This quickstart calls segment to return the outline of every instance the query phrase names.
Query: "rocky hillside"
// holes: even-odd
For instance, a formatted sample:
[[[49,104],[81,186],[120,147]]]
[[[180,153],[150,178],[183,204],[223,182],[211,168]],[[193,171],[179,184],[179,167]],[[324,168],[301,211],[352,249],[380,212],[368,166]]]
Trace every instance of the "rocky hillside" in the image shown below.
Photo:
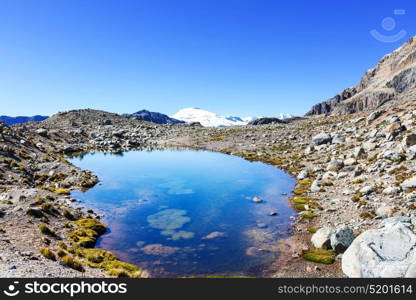
[[[174,124],[185,123],[184,121],[178,120],[170,117],[164,114],[156,112],[151,112],[147,110],[141,110],[132,114],[124,114],[123,116],[130,118],[151,122],[159,124]]]
[[[358,85],[344,90],[339,94],[328,100],[314,106],[306,115],[332,114],[346,114],[375,109],[383,105],[388,102],[395,101],[411,100],[416,99],[416,38],[413,37],[401,47],[390,54],[383,57],[376,67],[367,71]]]

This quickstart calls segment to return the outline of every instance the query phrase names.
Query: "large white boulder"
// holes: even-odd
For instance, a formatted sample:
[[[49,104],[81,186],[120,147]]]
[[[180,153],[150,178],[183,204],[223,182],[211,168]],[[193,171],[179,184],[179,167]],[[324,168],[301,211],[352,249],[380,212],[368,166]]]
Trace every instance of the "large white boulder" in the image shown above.
[[[395,217],[386,219],[381,223],[379,228],[366,231],[355,239],[342,256],[342,271],[349,277],[377,278],[392,277],[412,277],[416,276],[416,236],[413,230],[414,228],[409,217]]]

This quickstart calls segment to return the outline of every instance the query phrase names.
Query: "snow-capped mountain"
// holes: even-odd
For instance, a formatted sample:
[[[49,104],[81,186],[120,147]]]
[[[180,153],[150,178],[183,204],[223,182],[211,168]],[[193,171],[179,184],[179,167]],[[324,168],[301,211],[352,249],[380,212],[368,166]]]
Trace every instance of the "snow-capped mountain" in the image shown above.
[[[175,119],[184,121],[188,123],[197,122],[201,123],[202,126],[211,127],[223,127],[230,126],[245,125],[252,121],[262,117],[249,117],[227,116],[221,116],[215,113],[211,112],[198,108],[183,108],[176,113],[170,116],[170,117]],[[276,118],[283,119],[292,117],[292,115],[286,114],[279,114]]]
[[[248,123],[246,118],[242,118],[234,116],[220,116],[215,113],[211,112],[198,108],[183,108],[176,113],[170,116],[172,118],[184,121],[188,123],[195,122],[200,122],[202,126],[211,127],[220,127],[240,125],[245,125]]]

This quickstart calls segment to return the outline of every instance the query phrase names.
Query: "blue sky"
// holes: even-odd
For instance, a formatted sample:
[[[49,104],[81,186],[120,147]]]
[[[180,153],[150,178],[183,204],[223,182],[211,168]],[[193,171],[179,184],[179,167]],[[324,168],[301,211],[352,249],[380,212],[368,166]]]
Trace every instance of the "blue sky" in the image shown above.
[[[270,116],[282,113],[303,114],[314,104],[333,96],[345,88],[356,84],[365,71],[373,66],[380,58],[398,47],[415,33],[416,1],[351,1],[299,0],[286,1],[268,0],[79,0],[0,0],[0,114],[15,115],[52,114],[59,111],[80,108],[93,108],[122,113],[146,109],[171,114],[184,107],[199,107],[225,115],[251,116],[264,115]],[[395,43],[382,43],[370,35],[372,29],[389,36],[406,29],[407,35]],[[396,27],[387,31],[381,21],[390,16],[396,21]],[[394,15],[394,9],[406,9],[406,15]]]

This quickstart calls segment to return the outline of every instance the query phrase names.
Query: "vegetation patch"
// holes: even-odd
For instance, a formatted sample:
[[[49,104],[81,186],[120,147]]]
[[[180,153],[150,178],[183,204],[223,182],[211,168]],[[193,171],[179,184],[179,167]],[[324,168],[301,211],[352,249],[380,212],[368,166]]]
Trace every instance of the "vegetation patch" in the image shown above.
[[[314,249],[312,250],[307,252],[303,254],[303,258],[306,260],[311,261],[316,263],[327,264],[332,264],[335,260],[335,251],[331,250],[318,249]]]
[[[56,236],[55,232],[49,228],[49,227],[44,224],[40,224],[39,227],[38,227],[41,233],[51,236]]]
[[[38,250],[40,254],[41,254],[46,258],[51,260],[56,261],[56,255],[48,248],[41,248]]]
[[[106,229],[105,225],[94,219],[81,219],[76,221],[72,222],[74,224],[74,228],[68,233],[68,237],[72,244],[79,247],[87,248],[91,248],[95,246],[96,241],[98,237],[105,233]]]
[[[100,249],[92,249],[78,248],[76,250],[76,254],[81,257],[85,259],[90,267],[96,268],[100,268],[106,270],[108,274],[112,276],[123,277],[128,277],[135,278],[144,277],[144,274],[139,267],[121,261],[112,253],[108,251]]]
[[[312,219],[316,217],[318,217],[318,215],[311,212],[307,212],[305,213],[304,213],[300,216],[304,219]]]

